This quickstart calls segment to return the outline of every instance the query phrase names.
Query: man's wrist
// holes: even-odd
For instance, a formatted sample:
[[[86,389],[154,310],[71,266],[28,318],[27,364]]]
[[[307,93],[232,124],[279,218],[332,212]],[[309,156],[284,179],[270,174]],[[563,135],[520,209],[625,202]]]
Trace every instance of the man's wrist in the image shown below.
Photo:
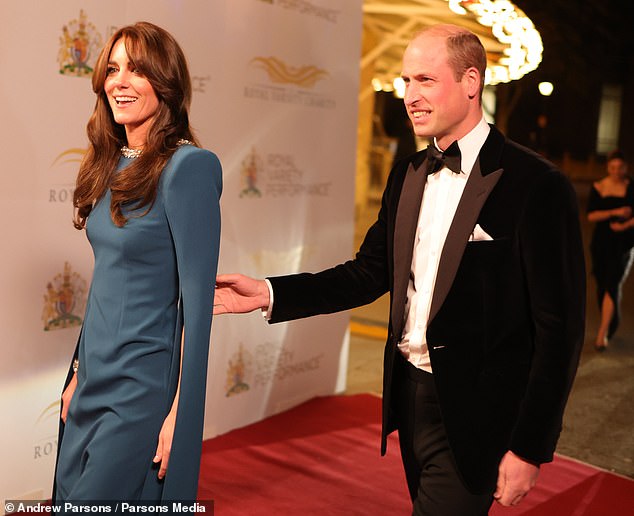
[[[273,308],[274,297],[273,292],[273,288],[269,280],[265,278],[263,281],[266,286],[266,291],[262,293],[264,302],[263,302],[261,310],[264,318],[268,321],[271,319],[271,315]]]

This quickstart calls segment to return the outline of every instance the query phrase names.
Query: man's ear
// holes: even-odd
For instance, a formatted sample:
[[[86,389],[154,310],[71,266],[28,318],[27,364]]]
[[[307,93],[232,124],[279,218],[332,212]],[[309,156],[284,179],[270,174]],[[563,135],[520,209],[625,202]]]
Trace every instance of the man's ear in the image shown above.
[[[470,99],[476,98],[479,94],[480,84],[481,80],[481,76],[478,70],[474,67],[469,67],[464,73],[463,78],[463,82],[465,83],[467,94]]]

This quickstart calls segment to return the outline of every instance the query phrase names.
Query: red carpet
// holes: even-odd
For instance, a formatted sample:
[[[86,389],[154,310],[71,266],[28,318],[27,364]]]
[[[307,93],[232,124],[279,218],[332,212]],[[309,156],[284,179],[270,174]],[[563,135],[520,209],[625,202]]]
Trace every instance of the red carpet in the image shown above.
[[[390,436],[387,456],[379,457],[380,417],[380,398],[369,395],[317,398],[276,416],[204,442],[199,488],[199,500],[214,499],[216,516],[329,515],[406,515],[412,512],[402,470],[396,436]],[[556,457],[555,462],[543,466],[538,483],[519,508],[504,508],[494,504],[490,516],[616,516],[634,514],[634,481],[561,457]]]

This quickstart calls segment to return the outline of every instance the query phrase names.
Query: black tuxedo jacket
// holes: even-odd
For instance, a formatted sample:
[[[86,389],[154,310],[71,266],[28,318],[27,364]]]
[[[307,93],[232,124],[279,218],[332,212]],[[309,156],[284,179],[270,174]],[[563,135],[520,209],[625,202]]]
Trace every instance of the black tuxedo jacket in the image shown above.
[[[554,166],[534,153],[504,138],[493,126],[471,173],[443,247],[431,308],[427,336],[437,393],[450,445],[463,480],[472,491],[481,492],[495,485],[499,461],[507,449],[536,464],[551,461],[562,424],[563,411],[574,377],[583,340],[585,299],[585,272],[576,196],[569,182]],[[377,221],[370,228],[356,258],[325,271],[270,278],[275,295],[271,323],[344,310],[369,303],[387,291],[391,293],[389,331],[384,357],[382,454],[386,448],[386,436],[397,427],[391,400],[395,356],[404,325],[404,312],[416,229],[425,180],[425,150],[396,163],[388,179]],[[489,241],[469,241],[477,223],[493,238]]]

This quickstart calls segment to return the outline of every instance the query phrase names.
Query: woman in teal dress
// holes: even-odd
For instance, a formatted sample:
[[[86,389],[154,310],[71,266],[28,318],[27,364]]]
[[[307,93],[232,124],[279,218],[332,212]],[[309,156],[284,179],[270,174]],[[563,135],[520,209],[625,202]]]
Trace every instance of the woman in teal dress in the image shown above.
[[[82,331],[62,397],[60,432],[53,498],[57,502],[79,500],[196,500],[213,295],[219,248],[221,175],[220,163],[213,153],[199,148],[189,125],[188,110],[191,97],[191,85],[186,62],[180,47],[169,33],[150,23],[142,22],[118,30],[109,40],[97,61],[92,82],[98,100],[87,128],[90,146],[79,172],[74,197],[75,227],[86,230],[96,260]]]

